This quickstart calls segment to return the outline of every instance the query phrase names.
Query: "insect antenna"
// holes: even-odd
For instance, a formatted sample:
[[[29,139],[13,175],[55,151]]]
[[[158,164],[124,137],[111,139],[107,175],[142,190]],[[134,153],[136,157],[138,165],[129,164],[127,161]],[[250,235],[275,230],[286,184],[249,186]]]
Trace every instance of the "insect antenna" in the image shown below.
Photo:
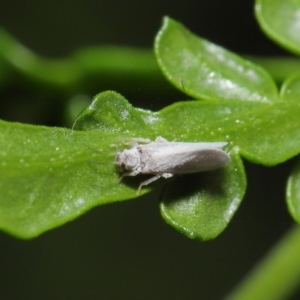
[[[101,154],[103,156],[115,156],[116,154],[116,152],[110,153],[105,153],[101,150],[98,150],[84,143],[82,143],[84,146],[90,150],[95,153]],[[86,161],[89,163],[96,164],[104,165],[107,164],[111,164],[115,165],[115,161],[105,162],[90,160]]]

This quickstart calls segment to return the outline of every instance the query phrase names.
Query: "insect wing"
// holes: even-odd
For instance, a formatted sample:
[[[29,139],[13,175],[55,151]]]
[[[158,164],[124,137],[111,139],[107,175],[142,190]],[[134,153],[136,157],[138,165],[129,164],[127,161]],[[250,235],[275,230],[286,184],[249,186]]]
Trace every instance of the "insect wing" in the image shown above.
[[[227,153],[220,149],[226,145],[226,143],[191,143],[173,142],[157,143],[153,142],[144,146],[140,146],[143,154],[143,173],[158,174],[167,173],[178,174],[193,173],[211,170],[221,167],[228,163],[230,159]]]

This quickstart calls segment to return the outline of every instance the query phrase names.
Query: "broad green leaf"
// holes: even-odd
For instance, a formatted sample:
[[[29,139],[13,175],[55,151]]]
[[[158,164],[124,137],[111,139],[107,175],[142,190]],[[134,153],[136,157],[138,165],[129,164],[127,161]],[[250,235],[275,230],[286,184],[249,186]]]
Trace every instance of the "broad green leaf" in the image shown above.
[[[167,185],[163,190],[162,201],[160,206],[162,215],[165,220],[181,232],[192,238],[198,238],[205,240],[214,238],[224,230],[237,209],[244,195],[246,187],[246,179],[242,163],[239,157],[236,153],[231,153],[232,162],[228,166],[214,171],[181,177]]]
[[[235,99],[239,100],[264,102],[277,100],[277,90],[275,84],[269,74],[261,68],[231,52],[193,34],[182,25],[165,16],[162,27],[158,33],[155,42],[155,51],[158,63],[161,69],[170,82],[185,93],[197,99],[207,99],[214,100],[218,99],[229,100]]]
[[[162,135],[170,140],[205,141],[226,141],[230,142],[231,147],[236,146],[240,153],[252,161],[268,165],[275,164],[284,161],[300,152],[300,143],[296,137],[300,135],[300,107],[298,102],[279,101],[274,103],[245,102],[242,106],[240,101],[214,102],[187,102],[177,103],[168,107],[157,113],[153,113],[134,109],[119,96],[113,100],[113,94],[106,93],[100,102],[96,98],[89,108],[83,111],[78,121],[81,128],[97,130],[114,130],[106,119],[108,115],[101,113],[108,110],[112,120],[113,112],[117,112],[115,118],[120,125],[123,121],[124,127],[120,126],[118,130],[126,133],[126,128],[133,132],[135,127],[142,130],[134,135],[154,139],[157,135]],[[167,192],[163,194],[161,207],[162,213],[167,222],[190,237],[195,237],[204,240],[213,238],[223,231],[232,217],[242,198],[245,190],[245,175],[241,164],[236,154],[235,154],[230,165],[224,169],[193,176],[192,185],[189,177],[178,178],[175,182],[168,185]],[[122,116],[130,116],[133,121],[132,125]],[[211,189],[222,190],[222,193],[212,193]],[[86,124],[98,124],[93,127],[86,127]],[[280,139],[282,147],[275,147]],[[94,122],[89,122],[92,115]],[[147,127],[151,127],[151,131],[147,131]],[[288,136],[285,132],[289,132]]]
[[[111,92],[105,92],[100,94],[88,108],[81,113],[76,124],[80,130],[94,130],[119,132],[123,134],[153,139],[161,135],[169,140],[188,141],[228,141],[232,147],[237,146],[241,154],[254,162],[266,165],[274,165],[284,161],[300,153],[300,140],[296,137],[300,136],[300,102],[277,101],[276,103],[248,102],[241,103],[239,100],[206,102],[192,101],[178,102],[163,109],[159,112],[152,112],[134,108],[119,94]],[[281,147],[275,147],[280,139]]]
[[[1,149],[1,175],[0,188],[1,192],[0,209],[0,227],[5,230],[19,237],[30,238],[73,219],[94,206],[119,200],[135,197],[135,187],[139,184],[136,180],[133,188],[128,185],[116,183],[119,176],[111,162],[115,158],[104,154],[113,152],[109,145],[116,141],[116,136],[107,133],[103,134],[96,132],[72,132],[68,130],[57,128],[34,127],[28,125],[10,124],[1,121],[1,141],[6,147]],[[85,144],[103,151],[102,155],[93,153]],[[96,164],[92,161],[101,162],[106,164]]]
[[[122,96],[113,92],[104,92],[96,97],[90,106],[82,112],[77,121],[76,128],[83,131],[25,125],[14,123],[1,122],[0,127],[2,145],[5,145],[0,152],[1,157],[0,182],[1,197],[0,204],[0,224],[1,228],[19,237],[30,238],[73,219],[94,206],[107,203],[136,197],[136,191],[140,182],[144,180],[142,175],[135,178],[127,178],[120,184],[116,183],[119,175],[112,163],[115,157],[109,154],[116,151],[110,145],[115,144],[121,144],[120,139],[128,137],[145,137],[154,139],[160,133],[170,133],[170,128],[167,121],[162,129],[164,116],[160,114],[133,108]],[[231,178],[227,179],[230,173],[226,172],[222,178],[225,182],[224,188],[236,184]],[[232,214],[238,203],[236,199],[226,199],[226,203],[233,200]],[[206,188],[200,184],[198,189],[194,187],[193,192],[201,191]],[[149,187],[152,188],[167,181],[161,180]],[[224,218],[224,210],[220,210],[219,217]],[[228,224],[223,224],[222,228],[218,228],[220,233]],[[242,190],[246,189],[243,184],[239,184]],[[219,201],[228,195],[227,194],[217,199]],[[203,239],[214,236],[204,235]],[[177,137],[175,129],[172,137]],[[214,209],[214,217],[218,217]],[[237,179],[243,178],[243,173]],[[228,222],[231,216],[228,212]],[[146,187],[143,191],[150,190]]]
[[[122,138],[145,135],[154,137],[150,124],[156,119],[156,114],[134,108],[119,94],[112,92],[104,92],[96,97],[92,104],[79,116],[76,128],[82,131],[59,128],[52,128],[0,121],[0,139],[1,143],[0,154],[0,189],[1,193],[0,204],[0,227],[14,235],[24,238],[31,238],[73,219],[96,205],[137,197],[136,190],[142,178],[125,178],[120,185],[117,181],[120,176],[113,164],[116,148],[111,145],[118,145],[118,149],[122,147]],[[142,192],[149,190],[149,188],[144,188]]]
[[[78,131],[60,128],[51,128],[40,126],[36,126],[0,121],[0,138],[1,144],[0,155],[1,159],[0,168],[0,189],[1,193],[0,204],[0,227],[14,235],[24,238],[31,238],[45,231],[60,225],[77,217],[92,207],[97,205],[136,197],[136,190],[141,178],[126,178],[120,185],[117,181],[120,175],[112,164],[115,156],[110,154],[117,151],[110,145],[120,143],[118,138],[130,135],[131,138],[135,133],[126,130],[127,134],[119,130],[115,132],[101,131]],[[126,100],[122,98],[115,92],[111,97],[113,107],[119,112],[117,105],[124,106],[124,102],[129,106]],[[110,122],[117,128],[124,125],[122,121],[131,122],[136,122],[129,116],[118,123],[117,118]],[[107,93],[103,93],[104,107],[106,106]],[[115,105],[113,103],[113,95],[117,98]],[[104,121],[109,123],[109,114]],[[97,149],[99,153],[91,150],[90,148]],[[97,99],[101,102],[101,94]],[[106,111],[102,111],[104,116]]]
[[[232,155],[232,163],[220,173],[203,172],[203,181],[208,190],[203,196],[210,195],[210,183],[216,175],[223,174],[221,188],[228,190],[223,195],[216,195],[216,201],[222,201],[211,211],[208,206],[201,206],[199,218],[205,213],[211,221],[219,213],[218,221],[206,227],[207,233],[201,230],[194,234],[204,239],[210,238],[223,230],[232,216],[229,212],[231,207],[233,214],[243,193],[244,178],[236,151],[253,161],[268,165],[284,161],[300,152],[300,106],[295,102],[279,101],[275,103],[228,101],[211,102],[189,101],[174,104],[158,112],[152,112],[134,108],[121,96],[114,92],[105,92],[98,95],[89,107],[82,112],[78,119],[75,130],[34,126],[3,122],[0,123],[1,157],[0,180],[0,228],[24,238],[30,238],[73,219],[94,206],[136,197],[136,191],[139,183],[145,179],[143,175],[124,179],[120,184],[116,183],[120,175],[113,165],[115,148],[110,147],[114,144],[122,147],[122,139],[137,137],[154,139],[159,135],[171,140],[197,142],[229,141],[228,149]],[[141,190],[145,192],[169,181],[162,179]],[[198,194],[204,190],[200,180],[198,190],[192,186],[192,193],[201,202]],[[183,216],[180,223],[175,218],[174,223],[186,228],[196,222],[181,223],[188,219]],[[162,197],[170,203],[170,193]],[[180,201],[187,201],[193,196],[187,191],[189,198]],[[195,232],[193,225],[188,232]],[[197,204],[194,218],[197,218]],[[236,191],[236,198],[232,197]],[[236,182],[237,177],[241,182]],[[241,188],[237,189],[238,183]]]
[[[287,203],[289,211],[291,215],[294,219],[296,222],[300,223],[300,161],[298,158],[298,161],[288,180],[287,189]]]
[[[261,27],[267,35],[279,44],[285,48],[297,54],[300,54],[300,0],[256,0],[255,10],[258,21]]]

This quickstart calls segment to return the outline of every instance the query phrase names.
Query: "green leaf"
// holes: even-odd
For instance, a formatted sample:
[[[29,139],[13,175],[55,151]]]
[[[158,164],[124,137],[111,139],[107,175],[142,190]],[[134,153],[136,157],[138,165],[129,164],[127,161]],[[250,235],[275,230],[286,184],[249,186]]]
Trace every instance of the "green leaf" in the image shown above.
[[[282,98],[286,100],[295,102],[296,104],[299,103],[300,93],[300,73],[298,72],[292,75],[293,76],[288,77],[282,85],[280,93],[281,98]]]
[[[140,178],[129,178],[118,184],[119,174],[113,165],[114,157],[111,153],[117,151],[110,145],[117,143],[119,138],[127,135],[118,129],[114,132],[102,131],[76,131],[60,128],[52,128],[0,121],[0,138],[1,142],[0,157],[0,189],[1,193],[0,206],[0,227],[14,235],[24,238],[30,238],[36,236],[45,231],[60,225],[77,217],[94,206],[107,203],[136,197],[136,191]],[[125,102],[129,106],[126,100],[122,98],[116,93],[112,93],[111,101],[116,96],[116,110],[118,102],[123,107]],[[119,122],[112,120],[111,124],[115,123],[116,128],[124,125],[123,121],[130,123],[131,119],[127,117]],[[103,97],[105,106],[108,93],[104,93]],[[100,151],[99,153],[91,151],[90,147]],[[101,94],[97,99],[101,102]],[[105,121],[109,121],[107,115]],[[130,132],[130,138],[134,133]]]
[[[170,140],[204,142],[229,142],[228,150],[232,155],[232,163],[221,172],[205,172],[200,177],[198,189],[193,186],[187,192],[190,200],[193,195],[201,202],[203,198],[198,196],[205,189],[201,182],[208,188],[204,196],[208,202],[207,194],[211,196],[211,185],[215,177],[221,176],[220,188],[227,191],[222,194],[215,194],[216,201],[221,201],[212,210],[208,204],[206,211],[207,219],[215,220],[215,224],[206,225],[206,232],[199,230],[194,235],[204,239],[211,238],[223,230],[238,205],[243,193],[244,187],[242,169],[236,151],[253,161],[265,164],[274,164],[284,161],[300,152],[300,105],[295,102],[280,101],[273,103],[229,101],[210,102],[188,101],[174,104],[158,112],[152,112],[134,108],[121,96],[114,92],[105,92],[96,96],[91,105],[80,114],[76,126],[77,130],[25,125],[14,123],[0,122],[0,138],[1,142],[0,159],[0,189],[1,193],[0,206],[0,227],[13,234],[25,238],[30,238],[73,219],[94,206],[136,197],[137,186],[144,180],[143,175],[124,179],[120,184],[116,183],[120,175],[112,164],[114,160],[112,144],[122,146],[120,139],[138,137],[154,139],[160,135]],[[180,223],[177,214],[173,221],[169,217],[169,222],[181,227],[190,228],[189,232],[196,232],[192,225],[197,221],[183,223],[188,219],[183,215]],[[147,191],[167,182],[162,179],[141,191]],[[170,192],[163,195],[164,203],[170,203]],[[204,213],[204,207],[202,203],[199,219]]]
[[[184,26],[165,16],[162,27],[158,33],[155,42],[155,51],[158,63],[161,69],[170,82],[185,93],[197,99],[206,99],[215,100],[217,99],[230,100],[236,99],[241,100],[266,102],[267,101],[274,101],[277,97],[277,90],[275,84],[269,74],[259,67],[231,52],[208,41],[200,38],[188,31]]]
[[[158,128],[157,133],[165,131],[167,133],[165,137],[169,140],[175,139],[195,141],[226,141],[230,142],[231,147],[237,146],[241,155],[254,162],[266,165],[274,165],[284,161],[296,155],[300,152],[300,103],[294,102],[279,101],[275,103],[247,102],[233,101],[205,102],[195,101],[189,102],[187,101],[174,104],[160,111],[159,116],[159,122],[152,125],[152,129]],[[164,129],[169,127],[169,131]]]
[[[286,196],[288,208],[293,218],[300,224],[300,160],[298,160],[288,180],[287,189],[287,198]],[[286,80],[282,87],[281,91],[281,95],[284,99],[295,103],[299,105],[300,91],[300,74],[298,73],[291,77]]]
[[[298,158],[298,161],[293,170],[288,180],[287,189],[287,203],[289,211],[291,215],[294,219],[296,222],[300,223],[300,161]]]
[[[256,0],[255,10],[258,21],[261,27],[268,36],[282,46],[287,49],[297,54],[300,54],[300,9],[300,0]]]
[[[167,222],[186,235],[191,238],[199,238],[202,240],[206,240],[214,238],[224,230],[237,209],[244,195],[246,187],[246,180],[242,162],[236,153],[231,153],[231,163],[227,166],[223,168],[209,172],[184,176],[165,186],[162,196],[162,202],[160,206],[162,215]]]
[[[146,125],[141,115],[141,109],[140,111],[132,107],[124,97],[117,93],[113,92],[104,92],[95,97],[93,102],[80,113],[75,122],[75,129],[90,131],[88,130],[95,130],[103,132],[115,132],[126,133],[139,131],[143,132],[144,128]]]
[[[245,191],[245,176],[238,154],[252,161],[267,165],[278,164],[300,153],[300,103],[296,101],[298,92],[297,79],[286,81],[281,92],[281,99],[277,96],[274,84],[262,70],[224,50],[195,37],[180,25],[169,19],[165,19],[165,25],[161,32],[156,45],[157,55],[163,58],[160,63],[168,61],[168,55],[163,50],[166,37],[170,37],[171,58],[175,59],[176,63],[168,66],[169,70],[181,73],[180,80],[191,94],[202,95],[215,101],[187,101],[171,105],[158,112],[152,112],[132,107],[124,97],[114,92],[104,92],[96,96],[94,100],[77,118],[74,130],[0,122],[0,175],[1,179],[0,186],[1,195],[0,204],[0,227],[5,230],[19,237],[30,238],[73,219],[94,206],[136,197],[137,187],[143,180],[144,175],[124,179],[120,184],[116,183],[120,175],[114,165],[115,145],[122,150],[122,139],[138,137],[154,139],[158,136],[162,136],[170,141],[175,140],[185,142],[229,142],[226,150],[230,153],[232,161],[227,167],[216,171],[179,177],[164,190],[161,207],[164,215],[168,222],[191,237],[210,239],[222,232],[235,212]],[[203,51],[205,59],[195,69],[191,64],[191,73],[182,59],[186,58],[182,51],[194,55]],[[194,78],[200,78],[205,73],[200,66],[211,66],[217,80],[198,86]],[[161,179],[141,191],[146,192],[169,181]],[[233,83],[234,89],[224,89],[223,82]],[[175,191],[183,191],[182,186],[186,187],[186,179],[190,182],[188,189],[175,195]],[[187,41],[183,48],[178,47],[177,36],[179,41]],[[239,74],[239,70],[247,71],[245,77]],[[215,49],[214,53],[204,52],[208,49]],[[223,55],[224,61],[216,61]],[[205,217],[205,222],[200,220]]]

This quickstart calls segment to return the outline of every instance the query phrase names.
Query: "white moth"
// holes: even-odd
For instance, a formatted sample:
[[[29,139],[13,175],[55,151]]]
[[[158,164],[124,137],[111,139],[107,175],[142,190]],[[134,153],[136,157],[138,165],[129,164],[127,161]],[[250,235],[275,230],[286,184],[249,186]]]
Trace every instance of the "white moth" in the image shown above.
[[[135,176],[139,174],[153,174],[155,176],[141,183],[138,188],[137,193],[138,195],[142,187],[151,183],[157,180],[161,177],[165,178],[169,178],[176,174],[181,174],[194,173],[216,169],[226,165],[230,160],[229,155],[221,149],[228,143],[224,142],[203,143],[201,142],[194,143],[190,142],[170,142],[161,137],[157,137],[154,142],[147,139],[132,139],[132,148],[117,153],[116,159],[115,163],[120,170],[124,172],[121,177],[120,182],[124,176]],[[142,142],[146,144],[138,144],[138,142]]]

